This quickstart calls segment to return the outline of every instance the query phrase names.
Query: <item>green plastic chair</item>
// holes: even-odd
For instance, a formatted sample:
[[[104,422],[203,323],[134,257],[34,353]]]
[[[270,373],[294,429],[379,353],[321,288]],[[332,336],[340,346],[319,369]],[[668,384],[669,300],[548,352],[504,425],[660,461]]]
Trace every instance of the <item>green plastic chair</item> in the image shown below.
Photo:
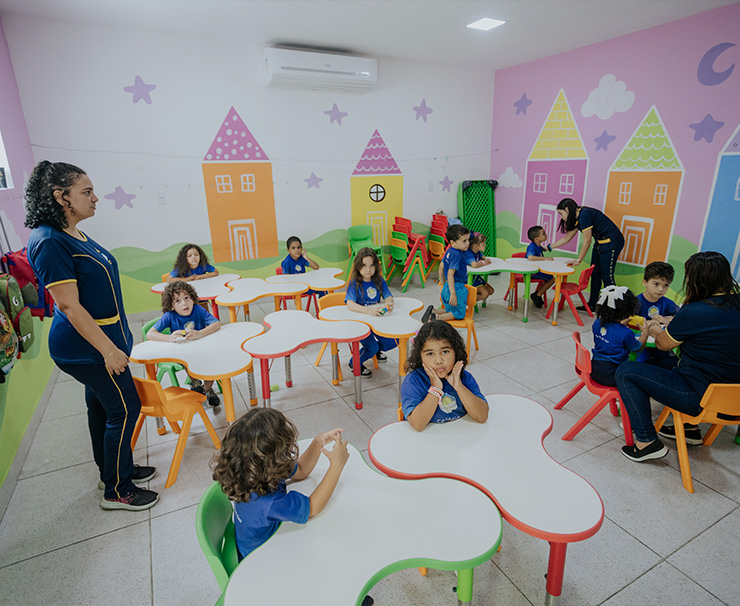
[[[382,260],[382,249],[373,242],[372,228],[368,225],[353,225],[348,228],[348,241],[350,256],[349,267],[351,272],[352,265],[357,252],[365,247],[373,249],[381,262],[381,270],[383,265]]]
[[[391,256],[386,279],[389,284],[397,270],[401,277],[402,283],[402,292],[405,293],[414,273],[418,274],[420,278],[422,288],[425,288],[425,281],[424,268],[420,253],[417,249],[413,256],[410,256],[408,251],[398,246],[390,245]]]
[[[180,387],[176,374],[178,372],[184,370],[184,368],[181,364],[172,362],[162,362],[157,365],[157,380],[161,382],[162,378],[166,375],[170,378],[171,386]],[[143,340],[146,341],[148,332],[160,318],[156,318],[146,323],[142,328],[142,332]],[[186,375],[186,384],[190,384],[191,380],[189,376]],[[170,329],[168,328],[163,331],[163,334],[170,334]]]
[[[222,591],[222,595],[216,605],[223,604],[223,597],[231,575],[239,563],[235,539],[235,534],[233,520],[233,509],[230,501],[217,482],[213,482],[200,499],[196,512],[196,531],[200,546]]]

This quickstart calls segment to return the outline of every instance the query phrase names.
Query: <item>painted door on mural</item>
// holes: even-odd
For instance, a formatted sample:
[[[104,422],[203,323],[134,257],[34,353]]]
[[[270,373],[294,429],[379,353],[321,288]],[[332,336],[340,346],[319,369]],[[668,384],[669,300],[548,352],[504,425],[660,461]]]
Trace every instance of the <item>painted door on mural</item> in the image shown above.
[[[235,261],[254,259],[259,257],[257,238],[257,234],[256,223],[254,219],[244,219],[240,220],[232,220],[228,221],[229,238],[231,259]]]
[[[557,227],[558,216],[556,210],[556,206],[547,204],[540,204],[538,215],[538,225],[542,226],[548,236],[548,243],[552,243],[558,239],[555,234]]]
[[[643,265],[647,264],[647,258],[653,233],[654,220],[651,218],[624,215],[622,219],[620,230],[625,238],[625,245],[622,252],[619,257],[619,261],[639,265]]]
[[[373,242],[379,245],[384,246],[388,244],[388,240],[387,236],[389,232],[388,225],[388,215],[387,211],[367,212],[367,224],[372,228],[372,236]]]

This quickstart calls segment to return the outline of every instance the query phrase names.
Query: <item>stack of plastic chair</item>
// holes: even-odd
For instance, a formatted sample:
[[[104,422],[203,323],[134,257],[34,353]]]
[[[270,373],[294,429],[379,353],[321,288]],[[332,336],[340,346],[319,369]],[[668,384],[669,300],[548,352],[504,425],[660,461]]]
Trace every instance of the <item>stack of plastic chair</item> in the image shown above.
[[[428,264],[428,255],[426,237],[422,235],[413,233],[411,231],[411,222],[401,217],[396,217],[396,223],[392,226],[393,232],[405,234],[409,244],[409,250],[417,245],[422,252],[422,259],[425,266]]]
[[[402,292],[406,292],[409,284],[414,273],[418,273],[421,283],[423,289],[425,286],[425,279],[428,274],[427,267],[424,263],[419,241],[414,245],[410,251],[398,245],[400,241],[392,237],[390,249],[391,255],[386,280],[389,284],[392,278],[396,273],[400,274],[402,281]]]
[[[305,298],[309,299],[308,300],[305,311],[310,312],[311,302],[313,301],[314,305],[315,313],[318,314],[318,300],[316,292],[311,293],[307,292],[301,295],[301,299]],[[294,300],[294,296],[281,296],[279,304],[280,304],[283,310],[287,310],[287,305],[288,301]],[[282,275],[283,273],[282,267],[277,267],[275,270],[276,275]]]
[[[196,532],[200,546],[208,562],[222,592],[221,597],[215,606],[222,605],[226,588],[230,577],[238,564],[238,557],[233,520],[233,508],[230,500],[223,492],[219,484],[215,481],[206,491],[200,500],[196,512]]]
[[[440,264],[448,247],[445,243],[443,237],[432,233],[429,240],[429,248],[431,261],[428,268],[427,277],[433,268],[435,263]]]
[[[382,251],[381,247],[375,244],[373,240],[372,228],[368,225],[354,225],[348,228],[348,245],[350,258],[349,262],[350,274],[354,259],[358,251],[365,247],[373,249],[377,254],[382,266]]]
[[[179,387],[170,387],[165,390],[158,381],[133,377],[141,402],[141,411],[136,423],[131,442],[131,448],[134,449],[144,422],[147,416],[160,417],[166,418],[174,433],[180,433],[165,487],[169,488],[176,480],[194,415],[199,414],[203,423],[211,438],[216,449],[221,447],[220,441],[202,405],[203,399],[203,394]]]
[[[442,215],[433,215],[432,219],[431,228],[431,233],[441,236],[444,240],[447,244],[446,236],[446,232],[448,227],[448,220],[446,216]]]
[[[569,401],[585,386],[593,394],[599,396],[598,400],[561,439],[567,441],[572,439],[608,404],[613,415],[618,416],[617,402],[622,400],[616,387],[605,386],[595,382],[591,377],[591,358],[590,353],[581,343],[580,333],[576,331],[571,334],[576,346],[575,371],[580,381],[559,403],[555,405],[554,409],[559,410]],[[630,421],[622,405],[622,422],[624,430],[626,444],[631,447],[634,443]]]
[[[593,317],[592,311],[582,293],[588,286],[594,266],[592,265],[581,273],[578,283],[573,283],[563,282],[561,285],[561,299],[559,309],[563,308],[565,302],[567,302],[579,326],[585,326],[579,315],[571,296],[578,295],[589,316]],[[553,298],[545,317],[549,319],[553,311],[555,302]]]
[[[508,300],[509,294],[513,287],[514,293],[514,309],[518,309],[518,285],[524,283],[524,278],[522,274],[511,274],[509,289],[505,293],[504,300]],[[539,286],[546,281],[532,278],[531,283],[531,287]],[[526,252],[518,252],[512,254],[512,258],[526,258]],[[544,304],[547,305],[547,291],[544,295]],[[536,292],[535,288],[532,292]]]
[[[466,312],[464,318],[460,320],[453,319],[446,322],[455,328],[465,328],[467,331],[467,339],[466,348],[469,357],[470,355],[470,350],[471,334],[474,340],[476,351],[479,347],[474,322],[474,310],[476,303],[476,297],[477,289],[470,285],[465,285],[468,292],[466,304]]]

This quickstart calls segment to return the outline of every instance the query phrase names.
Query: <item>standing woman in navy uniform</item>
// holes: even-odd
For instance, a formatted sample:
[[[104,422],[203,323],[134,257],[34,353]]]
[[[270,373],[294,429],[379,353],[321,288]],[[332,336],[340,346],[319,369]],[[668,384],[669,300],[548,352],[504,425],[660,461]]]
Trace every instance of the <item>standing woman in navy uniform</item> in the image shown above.
[[[564,198],[558,204],[557,211],[561,219],[559,225],[559,231],[567,235],[551,245],[552,249],[558,248],[571,241],[579,230],[582,235],[582,244],[576,261],[568,264],[574,267],[582,263],[588,252],[593,238],[595,242],[591,257],[591,263],[594,267],[591,279],[589,300],[587,305],[594,310],[602,287],[615,285],[614,273],[617,260],[624,246],[624,237],[615,223],[599,210],[584,206],[580,208],[572,198]],[[581,305],[577,309],[584,309]]]
[[[56,301],[49,339],[50,355],[59,368],[84,385],[93,455],[100,472],[99,488],[105,488],[101,508],[109,509],[144,510],[154,505],[159,498],[156,492],[140,488],[134,483],[145,483],[155,475],[154,467],[134,466],[130,438],[142,407],[128,366],[133,340],[124,311],[117,263],[113,255],[77,228],[80,222],[94,215],[97,201],[91,181],[83,170],[70,164],[42,161],[34,168],[26,189],[26,226],[33,229],[28,244],[28,258],[34,270]]]

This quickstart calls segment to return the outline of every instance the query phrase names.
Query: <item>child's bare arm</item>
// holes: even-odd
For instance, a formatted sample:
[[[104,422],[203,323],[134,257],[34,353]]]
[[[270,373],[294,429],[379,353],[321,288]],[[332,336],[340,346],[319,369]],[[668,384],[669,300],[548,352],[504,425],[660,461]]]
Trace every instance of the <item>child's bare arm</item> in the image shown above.
[[[448,378],[448,381],[457,393],[465,409],[472,419],[480,423],[484,423],[487,419],[489,411],[489,405],[485,400],[472,393],[462,382],[461,378],[461,374],[463,367],[462,361],[457,361],[453,369]]]
[[[217,321],[210,324],[204,328],[200,330],[192,330],[186,333],[186,338],[194,340],[199,339],[215,332],[220,329],[220,323],[221,322]]]
[[[302,480],[309,476],[315,467],[324,446],[333,441],[337,442],[341,441],[342,428],[336,428],[331,430],[317,435],[312,441],[306,450],[302,453],[298,459],[297,464],[298,469],[291,479],[297,481]]]
[[[303,256],[308,263],[311,268],[311,269],[315,270],[319,269],[319,264],[314,261],[308,257],[307,253],[304,248]]]
[[[180,330],[175,331],[170,334],[165,334],[158,331],[152,326],[147,333],[146,337],[148,341],[149,340],[163,342],[174,342],[178,337],[181,338],[184,336],[184,331]]]
[[[309,518],[319,514],[325,507],[332,495],[335,489],[343,469],[349,457],[349,453],[347,449],[348,442],[340,439],[336,442],[333,451],[322,450],[329,460],[330,465],[324,477],[319,484],[314,490],[310,497],[310,509]]]
[[[437,409],[439,404],[439,397],[433,393],[429,392],[424,398],[413,410],[406,419],[415,431],[422,431],[429,423]],[[443,389],[443,384],[436,372],[425,364],[422,365],[431,383],[431,387],[441,390]]]
[[[220,272],[216,269],[214,269],[214,271],[198,275],[194,275],[193,274],[192,279],[196,280],[208,278],[218,276]]]
[[[447,281],[450,293],[450,302],[451,306],[456,307],[457,305],[457,298],[456,294],[454,281],[455,271],[454,269],[450,268],[447,274]]]

